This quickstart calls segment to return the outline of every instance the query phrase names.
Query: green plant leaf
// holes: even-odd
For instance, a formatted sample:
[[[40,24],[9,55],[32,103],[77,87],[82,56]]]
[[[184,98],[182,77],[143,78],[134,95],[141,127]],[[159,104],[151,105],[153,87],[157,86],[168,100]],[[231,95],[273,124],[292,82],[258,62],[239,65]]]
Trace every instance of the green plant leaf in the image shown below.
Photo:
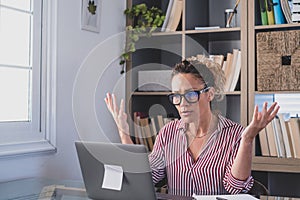
[[[162,26],[164,19],[165,21],[165,16],[162,11],[162,10],[158,8],[153,6],[149,9],[145,3],[141,3],[141,4],[134,5],[130,8],[125,9],[124,12],[125,15],[133,20],[133,25],[129,25],[126,27],[127,35],[125,47],[125,53],[122,54],[121,57],[120,65],[124,65],[124,64],[129,58],[130,54],[136,51],[135,44],[140,39],[140,35],[143,34],[147,36],[149,38],[152,34],[157,28],[158,27]]]

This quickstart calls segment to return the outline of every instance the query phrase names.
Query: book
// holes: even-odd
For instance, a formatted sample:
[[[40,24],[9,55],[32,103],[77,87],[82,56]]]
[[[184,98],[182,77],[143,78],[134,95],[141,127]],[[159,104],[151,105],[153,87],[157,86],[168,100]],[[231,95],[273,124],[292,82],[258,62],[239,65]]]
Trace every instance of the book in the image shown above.
[[[280,123],[278,118],[277,117],[272,120],[274,128],[275,137],[278,148],[278,157],[282,157],[285,158],[286,156],[286,152],[283,140],[283,137],[281,128]]]
[[[299,22],[300,20],[300,13],[292,13],[292,22]]]
[[[272,122],[268,124],[265,129],[266,129],[266,133],[267,137],[268,145],[270,153],[270,156],[274,157],[278,157],[278,152],[277,148],[278,148],[276,143],[275,136],[275,135]]]
[[[227,85],[229,85],[228,81],[229,83],[230,79],[229,81],[230,75],[231,70],[232,72],[232,66],[233,54],[229,52],[228,54],[227,52],[226,61],[226,67],[224,71],[224,74],[226,79],[224,89],[225,92],[228,91],[228,87]]]
[[[225,60],[223,61],[222,70],[225,72],[227,65],[227,61]]]
[[[159,129],[160,130],[163,128],[164,124],[163,116],[161,115],[157,115],[157,118]]]
[[[183,10],[183,0],[174,0],[171,11],[167,26],[165,31],[169,32],[170,31],[176,31],[177,27],[178,27]]]
[[[266,129],[262,129],[259,134],[259,138],[261,150],[262,156],[270,156],[270,152],[268,142]]]
[[[134,119],[134,125],[133,123],[134,127],[135,143],[138,144],[142,144],[140,140],[141,138],[141,134],[139,133],[140,129],[139,131],[140,126],[139,128],[139,123],[137,119],[137,112],[134,112],[134,117],[133,115]]]
[[[293,145],[294,157],[296,158],[300,158],[300,125],[299,118],[292,118],[294,117],[290,118],[288,123],[289,129],[291,133],[292,147]]]
[[[273,4],[274,14],[275,24],[284,24],[286,23],[284,15],[281,7],[280,0],[273,0]]]
[[[140,120],[141,118],[141,117],[137,115],[136,119],[137,123],[136,128],[137,126],[137,132],[140,144],[144,145],[145,146],[147,150],[149,150],[148,147],[147,142],[143,134],[143,132]]]
[[[155,121],[153,117],[150,118],[151,124],[150,122],[151,126],[151,129],[154,141],[155,141],[156,137],[158,133],[158,130],[157,130]]]
[[[295,157],[295,155],[294,151],[293,142],[292,134],[290,128],[290,123],[289,118],[286,122],[285,120],[285,125],[287,133],[289,137],[290,147],[291,151],[291,155],[294,159]]]
[[[291,148],[290,143],[290,135],[289,137],[285,122],[287,120],[285,119],[289,117],[289,115],[287,112],[286,114],[282,113],[278,113],[277,115],[279,119],[280,125],[282,131],[283,141],[286,153],[286,157],[289,158],[293,157],[292,156]]]
[[[293,13],[295,13],[300,12],[300,4],[293,4],[291,11]]]
[[[171,12],[174,0],[169,0],[169,1],[165,17],[165,19],[162,26],[161,30],[162,32],[166,31],[167,25],[168,24]]]
[[[291,7],[292,18],[292,22],[295,22],[296,23],[300,22],[300,0],[292,0]]]
[[[232,61],[230,65],[231,66],[227,66],[228,70],[226,75],[225,73],[226,78],[225,87],[224,86],[225,91],[230,91],[230,87],[232,82],[236,67],[237,60],[239,52],[239,50],[237,49],[233,49],[232,57]]]
[[[152,151],[154,144],[154,140],[153,135],[151,129],[151,124],[149,122],[150,118],[145,118],[145,126],[144,128],[147,141],[147,142],[149,146],[149,150]]]
[[[209,59],[216,63],[217,63],[221,66],[219,67],[222,67],[224,60],[224,55],[209,55]]]
[[[274,13],[273,9],[272,0],[265,0],[266,2],[266,8],[268,21],[268,25],[273,25],[275,24]]]
[[[260,7],[261,19],[262,25],[268,25],[268,21],[266,7],[265,0],[259,0]]]
[[[238,51],[237,59],[236,64],[234,68],[234,71],[230,87],[229,91],[234,91],[236,87],[239,77],[241,69],[241,51]]]
[[[151,133],[149,123],[149,118],[147,117],[145,118],[141,118],[140,120],[140,124],[142,132],[143,137],[144,139],[144,143],[148,145],[148,150],[151,151],[152,151],[153,147],[153,142]]]
[[[288,2],[288,0],[280,0],[281,7],[284,15],[287,22],[288,23],[292,23],[292,17],[291,17],[292,15],[290,6]]]

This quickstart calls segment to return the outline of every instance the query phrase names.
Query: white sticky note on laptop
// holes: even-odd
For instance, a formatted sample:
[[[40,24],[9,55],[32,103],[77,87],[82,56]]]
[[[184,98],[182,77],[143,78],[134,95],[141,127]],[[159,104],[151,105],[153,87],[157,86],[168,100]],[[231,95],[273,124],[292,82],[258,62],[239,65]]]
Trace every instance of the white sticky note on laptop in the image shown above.
[[[103,179],[102,188],[114,190],[116,190],[120,191],[122,186],[123,176],[123,170],[122,166],[112,165],[108,165],[104,164],[104,175]]]

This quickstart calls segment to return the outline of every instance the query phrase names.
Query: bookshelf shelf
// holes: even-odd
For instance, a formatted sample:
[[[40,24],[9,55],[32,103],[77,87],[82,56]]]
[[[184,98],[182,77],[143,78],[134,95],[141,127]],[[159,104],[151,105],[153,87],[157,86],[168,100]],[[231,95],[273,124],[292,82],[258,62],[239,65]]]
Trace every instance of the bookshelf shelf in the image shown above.
[[[259,95],[280,94],[296,94],[300,93],[300,91],[292,91],[294,90],[286,91],[257,91],[257,87],[256,82],[257,73],[256,36],[257,33],[273,31],[298,30],[300,29],[300,23],[288,24],[262,25],[258,25],[258,16],[254,16],[258,13],[256,9],[257,9],[256,1],[248,1],[248,50],[248,89],[249,93],[248,98],[248,118],[250,123],[251,118],[253,114],[253,109],[255,105],[255,97]],[[259,171],[267,173],[271,172],[294,173],[300,173],[300,159],[291,158],[275,157],[260,156],[259,152],[254,152],[257,153],[253,155],[253,162],[252,169],[255,171]],[[253,148],[258,148],[259,144],[255,144]]]
[[[269,91],[261,92],[255,91],[254,95],[255,93],[255,95],[268,94],[296,94],[300,93],[300,91]]]
[[[144,92],[138,91],[140,92],[134,92],[133,95],[140,96],[149,96],[147,95],[152,96],[152,95],[155,96],[153,95],[158,96],[165,96],[171,93],[172,92]]]
[[[294,23],[296,24],[285,24],[269,25],[259,25],[255,26],[255,30],[267,30],[271,29],[269,30],[276,29],[283,29],[287,28],[291,29],[294,28],[299,28],[300,26],[300,24],[298,23]]]
[[[285,158],[269,157],[265,157],[261,156],[259,157],[257,156],[253,158],[252,169],[256,171],[260,171],[279,172],[300,173],[300,159],[290,158]]]
[[[238,7],[237,27],[229,28],[224,28],[224,13],[225,9],[233,7],[237,0],[221,2],[218,0],[183,0],[183,10],[180,21],[176,30],[172,32],[154,32],[151,37],[141,37],[136,45],[138,50],[132,55],[130,60],[126,64],[126,99],[128,103],[128,114],[133,117],[134,112],[145,112],[154,105],[159,104],[167,111],[166,115],[179,115],[171,107],[168,103],[166,95],[171,92],[137,91],[138,70],[161,70],[161,68],[156,65],[161,64],[165,66],[173,67],[173,65],[183,59],[203,53],[217,55],[221,54],[226,56],[228,52],[232,52],[233,48],[241,50],[242,54],[240,80],[238,84],[238,91],[224,93],[228,98],[227,103],[230,108],[234,108],[235,113],[222,113],[227,117],[239,122],[245,126],[247,122],[247,65],[247,12],[241,12],[247,9],[247,1],[241,1]],[[162,8],[163,11],[167,11],[169,1],[137,0],[127,0],[127,7],[144,2],[150,7],[155,6]],[[218,26],[222,28],[207,30],[194,30],[195,27],[211,27]],[[127,20],[127,24],[133,23],[131,20]],[[222,17],[216,15],[216,12],[220,13]],[[155,67],[152,63],[156,63]]]
[[[126,97],[128,108],[128,115],[133,117],[134,112],[140,112],[147,113],[153,105],[159,105],[159,109],[167,116],[179,116],[173,105],[170,105],[166,96],[169,92],[147,92],[137,91],[138,70],[161,69],[158,67],[154,67],[153,63],[170,67],[181,60],[204,52],[210,55],[225,55],[235,48],[241,50],[242,60],[239,85],[234,92],[225,92],[226,97],[227,111],[224,115],[229,118],[241,123],[245,127],[251,121],[255,104],[255,97],[260,95],[277,94],[298,94],[300,91],[267,91],[261,92],[257,90],[256,79],[257,74],[256,47],[256,34],[261,32],[291,30],[300,30],[300,24],[286,24],[262,26],[257,23],[256,8],[255,1],[251,0],[240,1],[238,8],[238,27],[232,28],[224,28],[224,20],[221,16],[226,8],[234,7],[235,0],[226,1],[212,0],[183,0],[183,12],[177,30],[173,32],[154,32],[151,38],[142,37],[140,43],[141,47],[145,47],[145,43],[149,48],[140,49],[131,56],[132,59],[126,63]],[[257,171],[266,173],[273,172],[277,172],[300,173],[300,159],[290,158],[269,157],[261,156],[258,152],[257,142],[254,146],[254,150],[252,167],[253,171]],[[127,0],[127,5],[137,4],[143,2],[149,3],[150,6],[155,5],[160,7],[166,9],[169,1],[139,0]],[[195,27],[200,27],[219,26],[222,28],[206,30],[194,30]],[[167,47],[176,53],[167,52],[163,47]],[[154,49],[157,47],[162,47],[162,49]],[[150,63],[146,68],[144,65]]]
[[[181,31],[175,31],[173,32],[154,32],[153,31],[152,36],[162,36],[177,35],[181,35],[184,33]],[[141,36],[145,37],[147,36],[143,35]]]
[[[209,33],[215,33],[222,32],[220,33],[227,32],[237,32],[241,31],[241,28],[239,27],[235,27],[233,28],[221,28],[217,29],[205,30],[186,30],[185,33],[188,34],[194,34]]]
[[[225,92],[225,95],[231,96],[230,95],[232,96],[235,95],[240,95],[243,93],[240,91],[234,91],[232,92]]]

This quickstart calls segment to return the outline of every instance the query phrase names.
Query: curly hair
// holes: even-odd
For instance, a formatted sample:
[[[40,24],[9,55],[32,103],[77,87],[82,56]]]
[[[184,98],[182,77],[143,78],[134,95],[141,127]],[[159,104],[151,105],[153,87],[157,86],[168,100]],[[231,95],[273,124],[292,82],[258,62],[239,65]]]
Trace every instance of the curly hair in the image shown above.
[[[225,77],[224,73],[219,64],[214,62],[205,56],[199,55],[196,56],[198,57],[194,56],[186,59],[179,63],[177,63],[173,69],[172,75],[172,79],[176,74],[183,73],[188,74],[192,74],[197,78],[208,86],[213,87],[214,87],[215,91],[216,91],[215,98],[216,101],[220,101],[224,98],[223,92],[224,94]]]
[[[216,114],[220,114],[223,107],[223,102],[222,101],[224,97],[224,87],[226,79],[223,71],[221,67],[218,63],[214,62],[208,58],[203,55],[196,55],[198,56],[193,56],[181,62],[176,64],[173,69],[172,75],[172,79],[177,74],[183,73],[186,74],[190,74],[194,75],[195,78],[197,78],[208,86],[214,88],[215,92],[214,99],[210,102],[210,106],[213,113]]]

